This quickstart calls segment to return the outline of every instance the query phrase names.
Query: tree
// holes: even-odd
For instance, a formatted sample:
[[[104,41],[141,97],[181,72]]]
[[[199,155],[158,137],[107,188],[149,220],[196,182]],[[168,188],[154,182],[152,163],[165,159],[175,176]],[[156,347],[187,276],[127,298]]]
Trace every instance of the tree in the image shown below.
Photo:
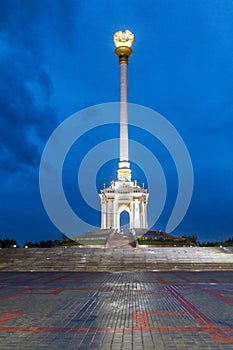
[[[192,243],[197,244],[198,237],[197,236],[197,235],[185,235],[181,237],[183,238],[188,242]]]
[[[0,247],[3,248],[7,248],[18,247],[17,241],[14,239],[4,238],[6,239],[0,239]]]

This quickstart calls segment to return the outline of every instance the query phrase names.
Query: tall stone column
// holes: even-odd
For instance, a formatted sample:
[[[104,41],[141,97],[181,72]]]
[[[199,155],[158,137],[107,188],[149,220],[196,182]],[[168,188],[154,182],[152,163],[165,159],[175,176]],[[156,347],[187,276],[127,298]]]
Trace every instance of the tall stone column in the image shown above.
[[[127,63],[122,62],[120,65],[120,162],[124,161],[128,162],[129,158],[128,153],[128,103],[127,105],[128,99],[128,92],[127,73],[128,67]]]
[[[126,211],[129,213],[130,225],[130,229],[143,229],[147,228],[146,208],[148,195],[147,190],[137,185],[137,181],[133,182],[131,180],[131,173],[128,148],[128,77],[128,62],[132,52],[132,45],[134,40],[134,36],[130,31],[126,30],[125,32],[119,31],[115,33],[114,37],[115,49],[115,53],[118,57],[120,70],[120,152],[118,170],[118,181],[112,181],[110,186],[101,190],[100,198],[104,199],[102,207],[101,228],[120,230],[120,217],[122,212]]]
[[[127,78],[128,60],[132,53],[131,47],[134,39],[134,35],[130,31],[126,30],[125,32],[120,31],[115,33],[114,38],[114,42],[116,47],[115,52],[119,59],[120,71],[120,159],[118,173],[118,180],[123,182],[127,181],[131,181],[131,173],[129,160],[128,153],[128,83]]]

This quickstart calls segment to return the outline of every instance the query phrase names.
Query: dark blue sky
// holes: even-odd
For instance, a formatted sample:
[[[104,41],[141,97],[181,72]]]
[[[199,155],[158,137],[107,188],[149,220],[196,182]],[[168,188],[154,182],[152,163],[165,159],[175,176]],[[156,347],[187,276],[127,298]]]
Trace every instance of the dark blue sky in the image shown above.
[[[38,1],[24,0],[0,0],[0,135],[1,139],[0,164],[1,195],[0,200],[0,237],[15,237],[21,245],[26,240],[36,240],[60,238],[60,233],[49,220],[41,201],[39,189],[39,167],[41,155],[51,133],[62,121],[83,108],[102,103],[119,101],[119,70],[112,40],[115,31],[129,28],[136,36],[129,68],[129,102],[151,107],[169,120],[182,136],[190,153],[194,171],[194,190],[191,204],[185,217],[174,233],[178,235],[188,233],[197,234],[200,240],[221,240],[233,235],[233,161],[232,152],[233,124],[233,0],[191,0],[99,1],[43,0]],[[171,195],[167,200],[164,212],[154,228],[163,230],[172,207],[176,175],[167,155],[166,160],[162,150],[154,144],[154,149],[168,178],[168,189]],[[88,216],[77,194],[73,197],[68,192],[75,192],[73,185],[75,176],[67,159],[67,173],[64,177],[67,188],[67,196],[73,204],[82,208],[84,217]],[[93,137],[88,137],[74,149],[89,150]],[[98,173],[106,174],[106,183],[111,182],[114,170],[107,166]],[[140,142],[148,144],[148,137],[142,133]],[[136,176],[144,177],[135,167]],[[150,206],[157,200],[150,197]],[[113,171],[109,175],[107,169]],[[97,188],[102,179],[97,182]]]

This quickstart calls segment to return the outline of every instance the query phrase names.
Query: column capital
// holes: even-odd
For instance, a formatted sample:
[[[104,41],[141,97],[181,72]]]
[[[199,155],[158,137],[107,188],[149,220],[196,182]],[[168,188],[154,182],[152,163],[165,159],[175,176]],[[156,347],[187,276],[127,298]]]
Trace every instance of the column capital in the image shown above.
[[[120,46],[115,49],[115,54],[118,56],[119,60],[119,64],[128,64],[128,59],[131,55],[132,53],[132,49],[130,47],[124,46]]]

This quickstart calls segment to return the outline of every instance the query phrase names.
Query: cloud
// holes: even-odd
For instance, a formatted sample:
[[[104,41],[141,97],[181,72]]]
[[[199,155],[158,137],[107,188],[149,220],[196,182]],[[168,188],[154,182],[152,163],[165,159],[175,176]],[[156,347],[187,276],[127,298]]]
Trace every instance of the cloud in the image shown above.
[[[8,155],[4,162],[4,167],[12,170],[12,157],[19,162],[19,168],[24,164],[32,165],[38,160],[39,152],[37,145],[39,139],[43,139],[48,136],[52,129],[52,127],[56,122],[56,117],[55,113],[49,105],[48,100],[52,90],[52,84],[47,74],[43,68],[37,68],[38,72],[36,70],[33,63],[24,56],[19,62],[8,57],[0,58],[0,115],[1,159],[4,155]],[[42,97],[39,105],[36,97],[41,94]],[[34,84],[34,90],[32,87]]]
[[[0,135],[1,142],[0,147],[1,156],[0,159],[2,169],[12,172],[19,171],[26,166],[33,166],[39,161],[41,144],[47,139],[56,124],[56,114],[50,104],[50,99],[54,90],[52,81],[47,70],[42,48],[43,44],[43,39],[40,35],[40,29],[43,23],[40,14],[45,8],[46,1],[38,2],[24,1],[23,6],[21,1],[1,1],[0,28],[1,39],[0,44]]]

